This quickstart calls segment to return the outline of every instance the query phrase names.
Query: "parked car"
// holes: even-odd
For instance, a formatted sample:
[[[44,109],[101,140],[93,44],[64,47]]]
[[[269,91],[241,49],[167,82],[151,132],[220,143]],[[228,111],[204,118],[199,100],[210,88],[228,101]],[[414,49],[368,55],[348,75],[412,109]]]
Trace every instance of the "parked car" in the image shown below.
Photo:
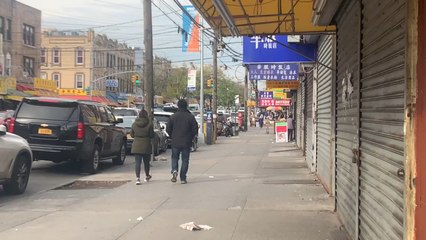
[[[124,128],[117,126],[118,123],[122,122],[122,118],[117,120],[109,107],[99,103],[89,101],[69,100],[57,98],[32,97],[28,98],[24,98],[16,110],[15,117],[10,120],[9,132],[19,135],[27,140],[33,152],[35,160],[47,160],[55,162],[70,161],[75,161],[80,162],[83,171],[89,173],[96,173],[98,169],[100,160],[111,159],[115,165],[122,165],[126,157],[126,134]]]
[[[4,125],[6,128],[7,129],[8,129],[10,120],[13,116],[14,111],[12,110],[9,110],[5,111],[1,111],[0,114],[0,125]]]
[[[154,116],[156,120],[157,119],[160,125],[163,130],[163,131],[167,137],[168,146],[170,146],[171,142],[171,138],[170,137],[167,133],[166,128],[167,128],[167,124],[169,121],[172,114],[173,116],[173,113],[171,112],[154,112]]]
[[[163,111],[167,112],[174,113],[178,111],[178,107],[175,105],[167,105],[163,106]]]
[[[28,182],[31,170],[33,157],[30,147],[27,141],[21,137],[11,133],[7,133],[6,126],[0,125],[0,152],[2,156],[0,159],[0,183],[3,187],[3,190],[8,193],[15,194],[21,194],[25,192]]]
[[[112,110],[115,117],[120,118],[124,116],[138,116],[139,112],[139,109],[135,108],[129,108],[117,107],[119,108],[115,108]]]
[[[154,129],[154,131],[156,135],[153,141],[153,145],[154,147],[153,151],[155,156],[157,156],[162,152],[166,151],[168,146],[167,137],[160,125],[158,121],[155,118],[153,123]],[[131,129],[133,123],[137,117],[133,116],[123,116],[123,123],[118,124],[118,126],[120,126],[126,129],[127,139],[127,151],[130,152],[133,143],[133,139],[130,135]]]

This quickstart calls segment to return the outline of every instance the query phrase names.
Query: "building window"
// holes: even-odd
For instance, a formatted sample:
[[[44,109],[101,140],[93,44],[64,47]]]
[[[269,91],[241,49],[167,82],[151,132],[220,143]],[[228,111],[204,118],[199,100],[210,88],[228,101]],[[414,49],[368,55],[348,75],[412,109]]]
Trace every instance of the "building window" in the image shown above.
[[[56,81],[57,85],[57,88],[61,88],[60,87],[61,76],[60,73],[53,73],[52,75],[52,79]]]
[[[47,73],[43,72],[40,73],[40,78],[43,79],[47,79]]]
[[[84,74],[80,73],[77,73],[75,76],[75,88],[78,89],[83,89],[84,87]]]
[[[57,64],[56,65],[61,63],[61,54],[60,49],[56,48],[54,50],[53,48],[52,54],[53,64]]]
[[[35,46],[35,28],[32,26],[25,24],[23,26],[23,38],[24,44],[31,46]]]
[[[12,64],[11,54],[9,53],[6,54],[5,70],[5,74],[6,76],[10,76],[12,75],[11,70],[11,62]]]
[[[5,35],[5,40],[11,41],[12,39],[12,20],[8,19],[7,18],[6,27]]]
[[[34,77],[34,62],[35,62],[34,58],[24,56],[23,59],[24,72],[28,72],[27,73],[29,77]]]
[[[41,55],[40,62],[42,65],[46,65],[47,61],[47,50],[44,48],[42,48],[41,51]]]
[[[84,50],[81,48],[77,48],[76,51],[76,65],[83,65],[84,63]]]

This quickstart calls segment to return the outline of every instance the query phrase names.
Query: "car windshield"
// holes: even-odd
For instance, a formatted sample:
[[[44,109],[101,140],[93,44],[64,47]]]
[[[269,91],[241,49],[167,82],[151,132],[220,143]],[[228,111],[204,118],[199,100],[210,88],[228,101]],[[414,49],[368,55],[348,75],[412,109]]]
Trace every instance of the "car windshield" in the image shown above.
[[[131,109],[113,109],[113,114],[116,116],[137,116],[137,112],[135,110]]]
[[[160,122],[164,122],[162,123],[166,122],[167,123],[169,121],[170,117],[171,116],[159,115],[155,115],[155,118]]]
[[[46,102],[32,101],[30,102],[23,102],[18,111],[17,118],[29,118],[36,119],[57,120],[61,120],[78,121],[78,117],[76,109],[77,109],[77,103],[54,103]]]
[[[131,128],[132,125],[136,118],[137,117],[124,117],[123,119],[123,123],[116,124],[119,126],[125,128]]]
[[[6,117],[6,113],[4,112],[0,112],[0,118],[5,118]]]

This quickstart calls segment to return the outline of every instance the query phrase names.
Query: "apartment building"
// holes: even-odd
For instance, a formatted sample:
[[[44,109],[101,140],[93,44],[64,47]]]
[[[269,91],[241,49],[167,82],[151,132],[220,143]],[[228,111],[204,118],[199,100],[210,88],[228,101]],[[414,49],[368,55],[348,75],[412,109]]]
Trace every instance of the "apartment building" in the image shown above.
[[[40,64],[41,68],[40,77],[44,79],[51,79],[56,81],[58,89],[73,89],[88,92],[89,89],[103,92],[108,91],[110,92],[133,93],[133,87],[131,79],[134,63],[135,54],[133,49],[124,44],[111,39],[104,35],[95,34],[94,30],[84,31],[67,31],[47,30],[42,32],[40,55]]]
[[[41,37],[41,11],[34,8],[13,0],[0,0],[0,34],[2,35],[3,49],[0,49],[0,76],[8,76],[16,78],[18,84],[27,84],[32,85],[33,77],[39,76],[39,65]]]

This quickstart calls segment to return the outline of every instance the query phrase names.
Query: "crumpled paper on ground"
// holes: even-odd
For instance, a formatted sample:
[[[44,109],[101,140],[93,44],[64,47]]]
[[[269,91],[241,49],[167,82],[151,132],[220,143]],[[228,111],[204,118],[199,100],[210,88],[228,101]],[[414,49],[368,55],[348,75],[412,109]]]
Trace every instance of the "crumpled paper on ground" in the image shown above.
[[[180,227],[186,230],[191,231],[208,230],[212,229],[213,228],[207,225],[198,225],[193,222],[189,222],[187,223],[181,224]]]

